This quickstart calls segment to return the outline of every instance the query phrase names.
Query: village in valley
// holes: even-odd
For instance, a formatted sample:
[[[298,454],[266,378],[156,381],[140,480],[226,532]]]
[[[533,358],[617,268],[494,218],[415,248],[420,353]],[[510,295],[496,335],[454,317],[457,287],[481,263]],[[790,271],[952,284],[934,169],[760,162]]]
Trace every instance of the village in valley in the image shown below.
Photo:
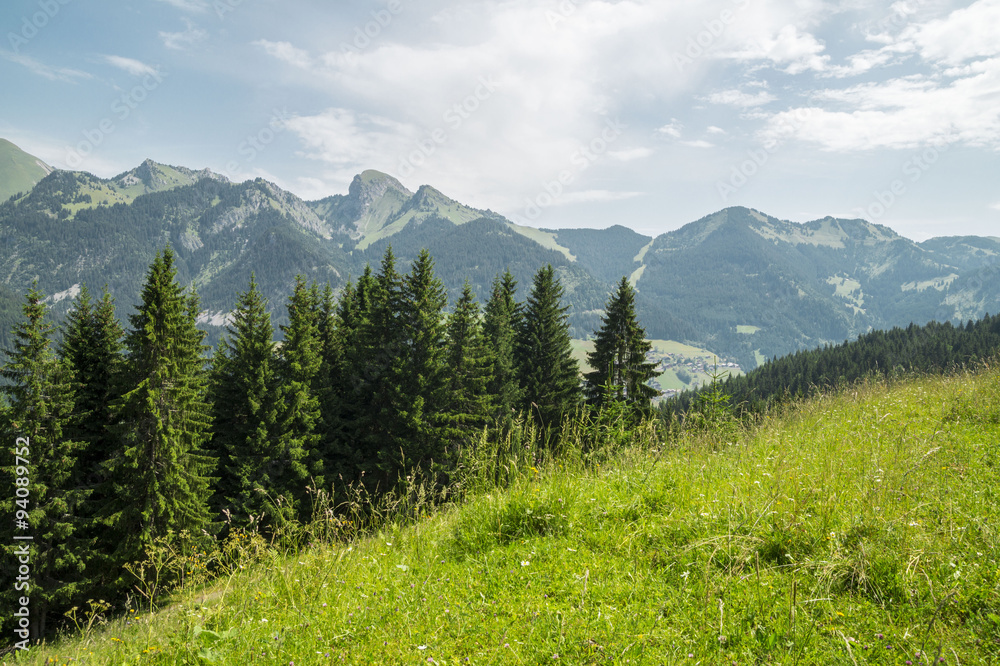
[[[657,363],[658,375],[648,383],[662,393],[656,400],[661,400],[674,396],[683,391],[696,389],[712,381],[713,374],[724,380],[728,377],[743,374],[742,369],[734,360],[719,356],[707,350],[673,341],[665,340],[650,340],[652,348],[646,355],[648,361]],[[591,370],[586,362],[586,353],[593,350],[593,341],[573,340],[574,355],[584,372]]]

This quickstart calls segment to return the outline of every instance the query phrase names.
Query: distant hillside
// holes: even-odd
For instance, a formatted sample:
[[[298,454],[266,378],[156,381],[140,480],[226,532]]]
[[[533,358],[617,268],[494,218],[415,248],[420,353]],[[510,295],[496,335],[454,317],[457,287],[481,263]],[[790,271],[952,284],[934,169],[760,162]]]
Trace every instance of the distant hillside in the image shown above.
[[[251,272],[256,272],[259,285],[280,313],[296,274],[301,273],[339,288],[349,271],[349,259],[334,239],[332,230],[298,198],[259,179],[236,185],[217,177],[146,163],[138,170],[106,181],[84,173],[57,171],[44,178],[28,195],[0,205],[0,272],[9,288],[22,294],[34,279],[52,299],[57,315],[68,309],[74,289],[85,283],[96,293],[107,284],[124,317],[136,302],[146,270],[156,252],[168,244],[174,248],[181,282],[194,284],[200,294],[205,326],[217,328],[233,305],[237,292],[246,288]]]
[[[54,169],[41,160],[25,152],[9,141],[0,138],[0,201],[4,201],[15,194],[28,191]]]
[[[686,392],[661,404],[664,413],[684,414],[708,392],[719,390],[726,394],[735,413],[763,413],[775,405],[842,387],[867,377],[940,373],[964,367],[972,368],[996,358],[1000,352],[1000,314],[954,326],[949,322],[873,331],[838,345],[798,352],[769,361],[746,375],[732,376],[722,375],[720,384]]]
[[[364,251],[355,250],[353,258],[357,267],[369,261],[374,267],[390,244],[398,260],[405,266],[416,258],[421,249],[427,248],[434,259],[436,273],[448,287],[451,301],[457,300],[464,283],[467,279],[480,301],[484,302],[489,298],[492,282],[497,275],[509,269],[518,281],[518,298],[523,300],[531,289],[532,279],[539,268],[547,264],[553,264],[566,292],[566,300],[573,305],[571,320],[571,334],[576,337],[587,337],[600,327],[599,311],[603,311],[607,296],[607,285],[596,278],[581,265],[566,258],[563,253],[543,246],[497,219],[482,218],[456,227],[451,221],[432,216],[419,224],[412,224],[397,234],[373,243]]]
[[[681,339],[688,335],[710,349],[719,349],[739,358],[743,367],[752,367],[764,359],[847,339],[870,330],[915,323],[980,317],[987,312],[996,295],[998,257],[990,254],[997,243],[987,238],[975,241],[986,248],[972,258],[969,243],[937,242],[923,247],[883,226],[862,221],[827,218],[803,224],[782,221],[747,208],[729,208],[656,238],[642,258],[637,284],[644,323],[658,337]]]
[[[564,246],[575,256],[577,261],[596,278],[607,283],[613,283],[622,277],[631,275],[635,269],[635,258],[653,239],[620,225],[615,225],[605,229],[570,229],[550,230],[558,243]]]

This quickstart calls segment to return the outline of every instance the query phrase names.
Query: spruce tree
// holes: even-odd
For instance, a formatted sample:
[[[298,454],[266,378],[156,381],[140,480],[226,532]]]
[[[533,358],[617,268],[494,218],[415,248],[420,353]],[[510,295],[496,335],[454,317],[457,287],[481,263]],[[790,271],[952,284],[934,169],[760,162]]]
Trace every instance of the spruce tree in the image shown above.
[[[0,371],[4,383],[0,389],[8,401],[3,427],[5,444],[0,455],[2,486],[9,490],[0,500],[0,513],[6,517],[0,529],[5,567],[17,561],[23,547],[30,548],[31,592],[16,592],[12,580],[0,590],[0,605],[5,609],[19,608],[15,601],[20,595],[31,598],[30,639],[37,640],[44,636],[49,615],[57,617],[87,589],[84,574],[86,554],[91,546],[81,532],[80,507],[87,494],[74,483],[74,471],[80,446],[67,436],[73,408],[70,368],[55,356],[51,342],[54,326],[49,322],[43,296],[33,284],[22,309],[24,320],[13,329],[13,348],[6,351],[7,359]],[[4,631],[13,630],[7,621],[11,614],[4,612]],[[15,541],[14,536],[32,538]]]
[[[320,298],[318,320],[320,367],[314,382],[314,390],[318,399],[320,415],[317,431],[319,436],[318,449],[323,461],[323,490],[329,490],[329,486],[343,473],[344,466],[338,458],[345,448],[343,439],[342,420],[344,396],[342,391],[345,366],[343,335],[338,314],[340,305],[335,298],[331,285],[327,282]],[[345,306],[349,309],[351,305],[353,286],[349,283],[342,292],[341,301],[347,301]]]
[[[454,407],[450,401],[446,348],[444,310],[448,302],[444,285],[434,274],[434,264],[428,251],[423,249],[403,282],[400,312],[400,327],[403,337],[401,361],[395,368],[395,383],[398,388],[396,407],[401,417],[399,432],[395,433],[396,446],[401,448],[405,460],[397,460],[394,452],[383,458],[384,469],[391,472],[398,463],[398,472],[417,464],[424,471],[433,474],[448,473],[451,466],[449,444],[459,434],[449,427],[449,417]]]
[[[522,389],[519,383],[515,346],[521,319],[520,306],[515,299],[516,281],[508,269],[493,281],[491,296],[484,308],[483,334],[489,354],[492,368],[487,384],[487,392],[491,397],[494,409],[492,416],[503,426],[509,426],[517,410],[521,408]]]
[[[447,358],[451,411],[455,422],[468,436],[471,431],[481,429],[492,418],[494,411],[492,396],[488,392],[488,385],[492,377],[492,363],[483,333],[478,304],[467,280],[461,295],[448,319],[447,332]]]
[[[277,381],[272,325],[265,301],[252,274],[248,289],[239,295],[230,324],[213,357],[209,386],[213,418],[212,452],[219,459],[218,482],[213,503],[218,510],[228,511],[237,523],[243,523],[251,516],[264,516],[267,523],[272,525],[277,519],[275,498],[283,493],[281,469],[286,463],[278,444]]]
[[[563,417],[574,411],[580,403],[581,393],[578,364],[573,357],[567,315],[568,306],[562,305],[563,289],[551,264],[539,270],[534,276],[532,289],[525,306],[516,346],[519,369],[520,384],[523,389],[522,407],[545,429],[558,429]]]
[[[109,464],[110,500],[105,515],[117,538],[116,559],[122,564],[144,559],[154,540],[184,531],[195,537],[212,527],[208,505],[215,460],[203,452],[210,436],[211,413],[206,402],[206,383],[204,333],[197,328],[198,300],[193,290],[187,292],[177,283],[173,252],[168,248],[156,256],[149,269],[136,313],[130,316],[130,327],[124,340],[127,356],[123,394],[116,406],[120,421],[114,428],[118,449]]]
[[[97,517],[110,500],[106,463],[114,456],[117,444],[113,434],[113,427],[117,419],[114,406],[121,398],[122,373],[123,367],[122,346],[123,330],[116,316],[113,300],[106,288],[95,306],[84,284],[66,321],[60,355],[70,368],[75,401],[68,437],[82,443],[74,471],[74,484],[88,494],[88,500],[81,506],[82,536],[97,545],[87,552],[87,579],[93,595],[106,594],[105,586],[118,576],[117,567],[111,557],[115,541],[107,525]]]
[[[113,449],[110,429],[115,419],[112,407],[118,395],[122,365],[122,340],[124,332],[116,317],[113,300],[106,289],[95,307],[84,284],[67,318],[59,352],[72,371],[75,398],[73,421],[70,429],[72,437],[83,444],[77,471],[79,484],[93,486],[103,477],[102,464],[111,456]]]
[[[273,471],[281,475],[281,505],[286,507],[289,500],[296,516],[304,520],[312,509],[308,504],[308,488],[312,482],[320,486],[325,485],[323,461],[320,449],[320,405],[316,390],[322,360],[319,322],[320,298],[317,284],[307,286],[303,276],[297,276],[295,286],[287,304],[289,324],[281,327],[284,337],[279,352],[279,435],[278,450],[272,464],[281,467]]]
[[[355,295],[358,315],[357,328],[344,352],[351,371],[351,400],[354,407],[353,438],[361,466],[359,477],[363,475],[369,488],[386,488],[397,481],[397,466],[389,462],[400,458],[395,438],[403,429],[404,416],[399,409],[399,387],[397,381],[403,356],[403,332],[399,321],[402,295],[402,278],[396,270],[394,254],[389,246],[384,254],[378,274],[370,276],[368,270],[359,282]]]
[[[659,393],[645,382],[656,376],[656,364],[646,360],[646,355],[652,347],[637,319],[635,312],[635,292],[626,277],[622,277],[615,292],[609,298],[602,321],[603,325],[596,334],[594,351],[588,353],[588,362],[593,370],[585,375],[585,392],[589,403],[600,406],[611,400],[620,401],[643,410],[648,410],[651,399]]]
[[[336,500],[340,498],[340,490],[358,479],[363,467],[362,453],[357,443],[356,422],[360,408],[354,393],[358,377],[353,361],[358,355],[355,351],[360,325],[366,315],[367,291],[372,279],[370,267],[366,267],[365,273],[356,286],[350,281],[344,287],[337,302],[333,316],[332,329],[324,343],[322,372],[327,383],[321,399],[321,409],[323,421],[323,449],[327,459],[327,487],[332,486]]]

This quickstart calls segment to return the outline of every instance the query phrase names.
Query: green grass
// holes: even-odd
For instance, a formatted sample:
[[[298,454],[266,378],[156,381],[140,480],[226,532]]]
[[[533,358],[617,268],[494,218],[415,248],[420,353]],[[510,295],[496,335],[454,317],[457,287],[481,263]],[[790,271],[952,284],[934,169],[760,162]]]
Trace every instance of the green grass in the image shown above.
[[[34,186],[51,171],[51,167],[49,167],[36,158],[26,153],[12,143],[4,139],[0,139],[0,202],[4,201],[14,194],[30,191]]]
[[[508,226],[514,231],[540,244],[545,248],[557,251],[561,253],[571,262],[575,262],[576,258],[569,249],[559,244],[556,238],[557,234],[554,232],[545,231],[532,227],[524,226],[511,223]]]
[[[230,544],[223,577],[203,587],[185,587],[159,612],[139,609],[33,650],[15,663],[160,664],[429,664],[880,664],[929,663],[918,650],[951,664],[1000,664],[1000,454],[1000,372],[911,379],[894,385],[872,383],[810,401],[745,429],[732,423],[662,441],[609,429],[605,440],[625,441],[615,455],[583,455],[578,441],[565,442],[563,457],[544,456],[522,441],[482,455],[465,500],[412,520],[389,519],[374,536],[343,542],[318,538],[302,552],[285,552],[246,535]]]

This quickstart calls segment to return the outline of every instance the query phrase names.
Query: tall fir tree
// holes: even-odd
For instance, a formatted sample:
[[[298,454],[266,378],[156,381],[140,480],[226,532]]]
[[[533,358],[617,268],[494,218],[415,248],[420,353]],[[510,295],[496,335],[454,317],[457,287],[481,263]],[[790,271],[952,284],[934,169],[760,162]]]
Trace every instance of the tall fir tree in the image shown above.
[[[336,304],[331,341],[324,349],[324,373],[328,373],[328,393],[323,396],[322,411],[328,474],[327,487],[332,486],[336,501],[342,497],[341,491],[358,480],[364,467],[363,449],[358,442],[357,420],[362,409],[355,391],[360,382],[359,363],[362,355],[357,348],[361,326],[367,314],[368,294],[374,279],[369,265],[356,285],[350,281],[345,285]]]
[[[108,594],[106,586],[118,576],[117,567],[112,558],[114,540],[108,526],[98,519],[99,512],[110,501],[107,464],[114,456],[117,444],[112,430],[117,418],[114,405],[121,399],[123,362],[122,351],[123,330],[116,316],[113,299],[105,287],[99,301],[94,304],[85,284],[67,317],[59,355],[69,365],[75,397],[72,421],[67,431],[70,438],[79,441],[81,445],[74,472],[74,485],[88,493],[88,500],[81,506],[80,515],[84,537],[96,545],[87,551],[87,580],[92,593],[96,595]]]
[[[521,320],[521,309],[515,297],[517,283],[510,271],[506,270],[503,275],[494,279],[491,295],[484,308],[483,334],[489,352],[492,369],[487,384],[487,392],[492,398],[494,410],[492,416],[503,426],[510,426],[517,410],[522,407],[522,391],[519,381],[515,347]]]
[[[398,460],[394,451],[383,459],[384,468],[392,473],[418,464],[423,471],[436,475],[450,472],[452,451],[449,445],[459,435],[451,426],[454,406],[451,402],[446,357],[446,326],[444,311],[448,303],[444,284],[434,275],[434,263],[428,251],[423,249],[403,281],[400,315],[400,327],[403,337],[401,361],[395,369],[395,382],[397,386],[397,408],[402,417],[401,430],[395,434],[395,446],[402,449],[405,460]]]
[[[278,426],[278,388],[272,325],[266,302],[252,274],[248,289],[239,295],[226,336],[220,342],[213,357],[209,383],[209,392],[213,418],[213,432],[210,449],[219,461],[218,478],[213,505],[217,510],[229,512],[235,522],[242,524],[252,516],[263,516],[268,526],[288,516],[275,515],[279,505],[273,499],[283,494],[286,477],[283,468],[287,463],[279,447]],[[290,498],[280,506],[291,506]]]
[[[122,340],[124,332],[116,317],[113,299],[105,289],[95,307],[85,284],[67,317],[59,354],[70,366],[75,397],[73,420],[70,430],[71,436],[83,444],[77,471],[79,484],[93,486],[101,477],[103,464],[113,453],[113,442],[110,435],[110,429],[115,419],[112,407],[119,395],[120,375],[122,368]]]
[[[479,306],[467,280],[461,295],[448,319],[447,332],[447,360],[451,410],[455,424],[469,436],[470,431],[480,430],[494,415],[493,396],[488,393],[488,385],[492,377],[492,361],[488,353],[486,340],[483,334]]]
[[[80,445],[67,436],[73,408],[70,370],[67,364],[56,357],[51,342],[54,327],[48,319],[43,296],[33,284],[22,309],[24,320],[13,329],[13,345],[0,372],[5,383],[0,388],[10,404],[3,423],[6,443],[0,455],[3,485],[8,491],[0,500],[0,513],[7,517],[0,528],[5,568],[23,560],[23,548],[30,548],[30,593],[15,591],[13,574],[0,592],[0,605],[7,610],[23,606],[14,600],[26,595],[31,599],[30,640],[38,640],[45,635],[48,618],[60,616],[85,590],[85,556],[91,546],[83,537],[79,512],[87,493],[75,486],[74,472]],[[4,612],[4,632],[13,631],[12,614]],[[31,538],[16,541],[14,536]]]
[[[320,297],[318,326],[320,366],[314,385],[320,409],[320,418],[317,428],[319,436],[318,448],[324,462],[323,489],[328,491],[331,484],[337,486],[346,466],[339,458],[347,447],[343,434],[344,394],[342,390],[345,370],[344,334],[339,316],[340,306],[350,310],[353,298],[353,285],[349,282],[342,291],[340,302],[335,298],[331,285],[327,282]]]
[[[307,285],[303,276],[297,276],[295,285],[287,305],[289,323],[281,327],[284,337],[279,352],[279,452],[274,463],[282,465],[282,505],[289,500],[294,507],[295,518],[306,519],[311,512],[308,490],[311,484],[325,486],[323,457],[320,448],[320,404],[316,389],[322,362],[320,331],[320,297],[317,284]]]
[[[573,412],[579,405],[582,397],[578,365],[573,357],[567,315],[568,306],[562,305],[563,289],[550,264],[535,273],[531,292],[525,306],[516,346],[519,369],[520,384],[523,389],[523,407],[544,429],[559,429],[563,417]]]
[[[198,299],[193,290],[186,291],[177,283],[173,251],[168,248],[156,256],[149,269],[136,313],[130,316],[130,327],[125,336],[127,359],[123,394],[117,406],[119,420],[114,433],[119,447],[109,464],[110,500],[104,513],[117,538],[116,560],[122,564],[143,560],[154,540],[184,531],[195,537],[212,528],[209,501],[215,460],[203,450],[210,436],[211,416],[207,402],[204,333],[197,328]]]
[[[397,481],[396,467],[389,462],[400,458],[394,437],[403,430],[404,417],[399,408],[399,387],[397,379],[402,361],[404,341],[400,318],[402,291],[402,276],[398,273],[392,248],[388,247],[382,259],[378,273],[371,277],[368,272],[360,280],[355,294],[358,316],[353,340],[344,351],[350,368],[351,399],[355,412],[352,430],[360,467],[358,478],[363,478],[368,487],[385,489]]]
[[[592,405],[602,406],[608,401],[620,401],[644,411],[649,409],[651,399],[660,393],[646,383],[657,375],[655,363],[647,361],[646,355],[652,347],[638,321],[635,311],[635,291],[626,277],[622,277],[615,292],[609,298],[602,321],[602,327],[596,334],[594,351],[588,353],[588,363],[594,369],[585,375],[585,392],[588,400]]]

